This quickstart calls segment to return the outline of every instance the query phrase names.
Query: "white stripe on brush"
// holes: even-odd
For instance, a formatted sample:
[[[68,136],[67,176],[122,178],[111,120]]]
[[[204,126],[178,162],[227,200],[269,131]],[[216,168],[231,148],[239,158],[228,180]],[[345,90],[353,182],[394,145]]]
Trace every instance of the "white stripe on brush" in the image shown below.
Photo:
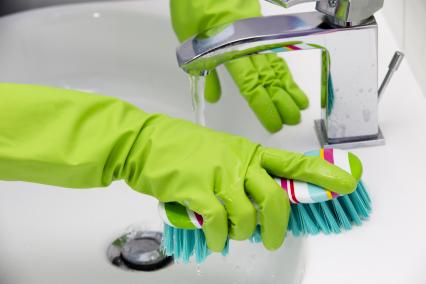
[[[294,180],[294,190],[296,198],[299,202],[300,203],[313,203],[314,201],[309,194],[308,183]]]
[[[159,214],[162,219],[164,223],[168,224],[169,226],[176,227],[172,224],[171,224],[170,220],[169,220],[166,212],[164,203],[160,202],[159,201],[158,210]]]
[[[346,172],[351,173],[351,171],[349,161],[348,152],[337,149],[335,149],[334,148],[333,153],[334,164],[339,167],[346,171]]]
[[[197,228],[199,229],[203,227],[199,224],[199,223],[196,217],[194,212],[193,211],[188,209],[187,207],[186,209],[187,213],[189,218],[190,218],[191,223]]]

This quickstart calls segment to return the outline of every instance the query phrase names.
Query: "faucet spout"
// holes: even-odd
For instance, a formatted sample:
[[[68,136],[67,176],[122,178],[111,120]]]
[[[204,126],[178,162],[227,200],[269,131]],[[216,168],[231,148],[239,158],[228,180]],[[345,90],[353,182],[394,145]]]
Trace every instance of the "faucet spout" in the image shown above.
[[[202,74],[228,61],[252,54],[263,52],[269,52],[275,48],[282,46],[283,42],[291,43],[293,38],[324,33],[331,28],[323,26],[325,18],[323,14],[315,12],[308,12],[299,14],[284,16],[279,16],[261,17],[245,19],[226,25],[215,28],[199,34],[183,43],[177,50],[177,58],[179,66],[188,73],[193,74]],[[292,43],[299,43],[301,40],[296,40]]]

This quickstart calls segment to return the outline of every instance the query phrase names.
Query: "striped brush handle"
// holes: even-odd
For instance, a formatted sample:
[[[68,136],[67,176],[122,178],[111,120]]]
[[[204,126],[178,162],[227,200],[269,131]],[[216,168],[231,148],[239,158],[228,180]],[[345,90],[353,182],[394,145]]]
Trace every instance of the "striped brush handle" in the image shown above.
[[[294,204],[303,203],[318,203],[327,201],[339,197],[340,195],[310,183],[294,180],[282,178],[275,178],[276,182],[287,192],[290,202]],[[177,203],[162,203],[160,202],[158,207],[160,215],[164,222],[170,226],[182,229],[198,229],[202,227],[203,221],[202,216]],[[319,149],[321,150],[312,151],[305,153],[305,156],[312,156],[320,157],[332,164],[337,166],[359,179],[362,173],[362,165],[357,156],[350,152],[336,149]]]

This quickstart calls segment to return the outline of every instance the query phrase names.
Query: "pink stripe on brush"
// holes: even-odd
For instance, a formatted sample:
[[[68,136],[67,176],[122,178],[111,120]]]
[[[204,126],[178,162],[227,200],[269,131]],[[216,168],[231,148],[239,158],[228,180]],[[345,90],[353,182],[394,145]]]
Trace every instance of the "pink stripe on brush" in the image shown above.
[[[333,149],[324,149],[324,160],[328,161],[329,163],[334,164],[334,162]]]
[[[288,180],[284,178],[279,179],[281,180],[281,186],[288,194]]]
[[[329,163],[334,164],[334,156],[333,149],[324,149],[324,160],[328,161]],[[340,195],[336,193],[330,191],[330,192],[332,196],[332,198],[338,197]]]

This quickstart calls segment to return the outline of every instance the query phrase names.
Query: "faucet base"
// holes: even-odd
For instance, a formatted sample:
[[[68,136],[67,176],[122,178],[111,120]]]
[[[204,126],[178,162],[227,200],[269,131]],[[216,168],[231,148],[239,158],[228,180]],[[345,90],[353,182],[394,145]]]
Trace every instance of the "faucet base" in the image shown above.
[[[315,128],[318,139],[320,143],[321,147],[326,148],[350,149],[356,148],[376,146],[380,146],[385,145],[385,141],[384,137],[380,128],[377,137],[368,138],[362,139],[357,139],[341,142],[331,142],[328,138],[324,127],[324,123],[322,119],[318,119],[320,120],[315,120]]]

